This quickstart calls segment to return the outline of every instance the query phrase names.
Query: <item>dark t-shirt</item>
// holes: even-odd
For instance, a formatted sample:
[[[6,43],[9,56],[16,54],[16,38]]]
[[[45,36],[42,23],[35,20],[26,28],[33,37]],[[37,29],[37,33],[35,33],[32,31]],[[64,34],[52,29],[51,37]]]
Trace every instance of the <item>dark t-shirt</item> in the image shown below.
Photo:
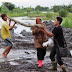
[[[55,27],[52,32],[54,34],[54,45],[57,46],[57,42],[58,42],[59,45],[60,47],[65,47],[65,43],[66,43],[63,35],[63,31],[61,26]],[[58,41],[56,42],[56,41]]]

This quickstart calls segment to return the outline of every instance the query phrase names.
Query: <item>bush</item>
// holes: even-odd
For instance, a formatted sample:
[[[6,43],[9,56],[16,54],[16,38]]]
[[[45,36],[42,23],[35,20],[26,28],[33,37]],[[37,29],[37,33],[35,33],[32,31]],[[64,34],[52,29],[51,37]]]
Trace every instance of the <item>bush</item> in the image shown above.
[[[59,16],[64,17],[66,17],[68,13],[68,11],[64,9],[61,9],[59,12]]]
[[[48,12],[47,11],[46,17],[48,18],[52,18],[53,16],[53,14]]]
[[[68,18],[65,18],[62,23],[62,26],[70,28],[72,28],[72,17]]]
[[[40,14],[42,12],[38,11],[35,11],[32,13],[36,14]]]

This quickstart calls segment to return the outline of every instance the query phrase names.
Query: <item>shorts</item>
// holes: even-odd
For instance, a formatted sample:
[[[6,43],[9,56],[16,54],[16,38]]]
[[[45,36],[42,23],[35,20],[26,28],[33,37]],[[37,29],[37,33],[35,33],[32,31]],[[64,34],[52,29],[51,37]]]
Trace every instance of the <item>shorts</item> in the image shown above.
[[[12,42],[10,38],[8,38],[4,40],[6,46],[13,46]]]

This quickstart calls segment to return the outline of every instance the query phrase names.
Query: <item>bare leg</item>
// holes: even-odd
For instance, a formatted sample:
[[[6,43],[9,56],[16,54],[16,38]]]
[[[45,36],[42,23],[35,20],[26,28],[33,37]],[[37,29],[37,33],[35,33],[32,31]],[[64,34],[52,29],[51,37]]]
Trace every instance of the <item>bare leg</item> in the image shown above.
[[[61,65],[61,69],[62,68],[66,67],[63,65],[65,64]]]
[[[5,52],[6,56],[7,56],[10,51],[12,47],[12,45],[6,53]]]
[[[67,72],[64,65],[65,64],[61,65],[62,71],[63,72]]]
[[[9,53],[11,48],[13,47],[11,46],[7,46],[5,50],[2,54],[4,58],[6,58],[8,53]]]

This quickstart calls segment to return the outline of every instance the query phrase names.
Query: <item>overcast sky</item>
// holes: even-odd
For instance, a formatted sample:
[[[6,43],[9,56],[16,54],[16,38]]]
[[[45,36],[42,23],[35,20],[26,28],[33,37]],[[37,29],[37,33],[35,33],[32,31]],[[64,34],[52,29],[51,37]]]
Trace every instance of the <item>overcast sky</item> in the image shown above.
[[[27,7],[31,6],[32,7],[36,7],[38,5],[49,7],[53,6],[54,5],[64,5],[62,4],[67,5],[72,4],[72,0],[0,0],[0,6],[2,2],[10,2],[16,5],[17,6],[22,6]]]

